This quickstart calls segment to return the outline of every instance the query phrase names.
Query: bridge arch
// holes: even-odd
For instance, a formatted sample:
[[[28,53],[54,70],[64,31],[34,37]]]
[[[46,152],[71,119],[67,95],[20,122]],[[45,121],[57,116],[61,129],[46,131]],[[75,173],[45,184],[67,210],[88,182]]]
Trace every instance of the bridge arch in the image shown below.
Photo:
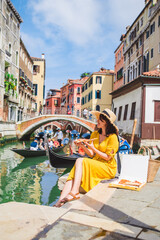
[[[91,121],[84,119],[71,115],[70,116],[64,115],[57,115],[43,116],[43,115],[36,118],[30,120],[17,123],[17,134],[19,138],[20,139],[22,140],[29,139],[30,135],[37,129],[43,125],[48,123],[61,120],[64,121],[72,122],[78,124],[82,126],[88,130],[92,132],[93,131],[95,127],[95,123]]]

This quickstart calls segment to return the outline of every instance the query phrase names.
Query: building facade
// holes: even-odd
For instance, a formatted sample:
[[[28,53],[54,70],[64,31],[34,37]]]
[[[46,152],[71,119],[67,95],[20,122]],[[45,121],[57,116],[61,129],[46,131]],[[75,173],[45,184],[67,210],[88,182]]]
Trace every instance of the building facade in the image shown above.
[[[112,107],[117,117],[117,127],[125,134],[132,134],[133,125],[134,119],[137,119],[136,134],[140,139],[142,141],[148,139],[154,140],[159,139],[160,129],[160,120],[159,116],[160,102],[159,86],[160,76],[160,30],[160,0],[145,0],[145,6],[132,24],[126,28],[126,32],[121,39],[121,43],[117,49],[123,44],[123,54],[124,58],[123,75],[123,81],[119,86],[117,78],[114,84],[114,90],[111,94],[113,99],[112,103]]]
[[[114,72],[113,70],[109,70],[102,68],[101,68],[99,72],[95,72],[91,74],[91,75],[82,86],[82,110],[86,109],[91,110],[103,111],[106,108],[110,108],[111,110],[112,102],[112,98],[110,94],[108,93],[112,92],[113,88],[114,76]]]
[[[19,121],[24,120],[28,118],[34,117],[36,112],[35,101],[34,91],[33,86],[33,61],[26,48],[21,38],[20,40],[20,49],[19,68],[19,96],[18,115],[17,120]]]
[[[82,97],[81,95],[82,87],[84,83],[88,78],[89,77],[85,77],[80,79],[74,80],[69,80],[70,85],[69,86],[69,100],[68,107],[67,111],[68,109],[68,114],[72,114],[77,116],[80,117],[81,115],[81,97]]]
[[[47,96],[45,102],[45,106],[44,113],[47,114],[59,114],[60,112],[60,97],[61,99],[60,93],[61,91],[57,89],[51,89],[47,92]]]
[[[18,93],[17,89],[18,89],[19,65],[19,60],[20,38],[20,24],[22,20],[20,16],[14,7],[10,0],[1,0],[0,3],[0,120],[7,121],[15,122],[17,120],[18,104]]]
[[[135,79],[139,76],[144,72],[147,72],[155,69],[159,66],[160,62],[160,16],[159,12],[160,8],[160,0],[151,0],[146,2],[146,4],[144,8],[135,20],[131,26],[127,28],[127,31],[123,39],[124,49],[123,53],[124,55],[124,68],[123,72],[124,84],[125,84]]]
[[[41,109],[40,108],[44,105],[45,93],[45,78],[46,64],[44,56],[44,54],[43,53],[41,58],[32,57],[33,63],[33,83],[34,93],[36,101],[36,108],[37,112],[40,112]]]
[[[136,130],[135,134],[142,140],[149,139],[159,139],[160,133],[160,75],[160,71],[149,71],[151,72],[146,72],[142,75],[120,88],[112,92],[112,96],[114,105],[114,111],[117,117],[117,121],[116,123],[120,131],[124,134],[132,134],[133,125],[134,119],[137,119],[137,123]]]

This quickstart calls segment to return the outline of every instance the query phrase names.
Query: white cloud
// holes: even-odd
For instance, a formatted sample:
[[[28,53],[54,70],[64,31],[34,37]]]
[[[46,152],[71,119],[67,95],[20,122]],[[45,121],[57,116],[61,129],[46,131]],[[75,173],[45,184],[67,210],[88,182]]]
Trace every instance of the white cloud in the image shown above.
[[[56,83],[56,87],[61,87],[65,78],[78,78],[81,73],[87,71],[96,71],[101,67],[114,69],[114,50],[118,47],[121,34],[125,33],[125,29],[127,25],[131,25],[144,6],[144,0],[28,0],[30,7],[29,9],[32,14],[32,21],[37,32],[35,32],[36,37],[28,33],[28,35],[23,33],[22,37],[28,45],[29,52],[33,53],[32,55],[39,57],[42,52],[45,52],[46,58],[46,75],[48,84]]]
[[[55,36],[55,34],[59,34],[63,37],[77,44],[82,45],[86,43],[94,38],[96,31],[98,35],[100,28],[99,22],[101,18],[101,6],[98,1],[94,0],[54,0],[41,0],[37,1],[33,0],[29,2],[33,12],[33,16],[34,22],[39,28],[43,28],[46,35],[51,36],[51,35]]]

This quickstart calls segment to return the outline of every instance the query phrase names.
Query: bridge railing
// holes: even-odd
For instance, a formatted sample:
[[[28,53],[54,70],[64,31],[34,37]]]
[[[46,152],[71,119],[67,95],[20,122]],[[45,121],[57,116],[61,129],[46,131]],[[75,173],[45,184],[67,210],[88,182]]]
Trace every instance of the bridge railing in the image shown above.
[[[57,109],[53,112],[52,108],[43,108],[43,109],[41,113],[35,112],[34,115],[25,115],[23,118],[23,120],[29,120],[29,119],[43,115],[53,115],[51,114],[60,115],[67,115],[67,116],[71,115],[89,120],[95,122],[96,122],[96,120],[95,116],[91,115],[90,111],[85,111],[85,112],[81,110],[81,111],[74,110],[72,111],[67,111],[67,109],[65,108],[55,108]]]

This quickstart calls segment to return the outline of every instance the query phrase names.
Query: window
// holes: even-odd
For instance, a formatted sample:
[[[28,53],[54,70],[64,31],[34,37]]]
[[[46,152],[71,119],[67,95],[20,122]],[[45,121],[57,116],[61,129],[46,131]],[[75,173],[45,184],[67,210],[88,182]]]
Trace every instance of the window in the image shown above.
[[[77,94],[80,94],[80,87],[77,87]]]
[[[139,23],[138,21],[136,28],[137,33],[139,30]]]
[[[151,50],[151,58],[153,58],[153,47]]]
[[[121,79],[123,76],[123,68],[121,68],[117,73],[117,80]]]
[[[116,116],[117,109],[118,108],[114,108],[114,113]]]
[[[82,97],[82,105],[84,105],[84,97]]]
[[[160,43],[159,41],[158,52],[159,54],[160,52]]]
[[[92,99],[92,90],[90,93],[90,99]]]
[[[49,106],[49,101],[47,101],[46,105]]]
[[[131,81],[130,80],[130,69],[128,69],[127,76],[127,82]]]
[[[119,108],[118,119],[119,122],[121,119],[122,107],[121,105]]]
[[[77,117],[81,116],[80,115],[80,111],[78,109],[77,111]]]
[[[143,26],[143,16],[140,20],[140,26]]]
[[[85,85],[85,90],[87,90],[87,82]]]
[[[54,101],[54,105],[57,106],[58,106],[58,100],[56,98]]]
[[[87,94],[85,97],[85,102],[83,103],[87,103]]]
[[[100,111],[100,106],[98,105],[96,105],[96,111]]]
[[[82,86],[82,92],[84,92],[84,86]]]
[[[149,37],[149,29],[146,33],[146,39],[150,38]]]
[[[40,73],[40,66],[38,65],[33,65],[33,74]]]
[[[133,48],[131,48],[131,56],[133,53]]]
[[[6,14],[6,25],[9,26],[9,16],[10,15]]]
[[[139,46],[143,45],[142,44],[142,35],[139,40]]]
[[[9,44],[9,53],[11,54],[12,49],[11,48],[11,44]]]
[[[124,72],[123,79],[123,84],[125,84],[125,74]]]
[[[155,101],[154,104],[154,121],[158,121],[159,123],[160,119],[160,101]]]
[[[137,40],[136,45],[136,49],[138,49],[139,48],[139,44]]]
[[[80,103],[80,97],[77,97],[77,103]]]
[[[158,18],[158,28],[160,25],[160,15]]]
[[[16,51],[16,66],[18,66],[18,51]]]
[[[135,118],[135,112],[136,106],[136,102],[133,102],[132,104],[131,111],[130,120],[134,120]]]
[[[97,83],[101,84],[102,82],[102,77],[100,76],[96,76],[96,84],[99,84]]]
[[[38,85],[37,84],[33,84],[34,91],[34,95],[37,96],[38,92]]]
[[[138,65],[138,75],[142,74],[141,73],[141,60],[139,60]]]
[[[91,98],[90,97],[90,92],[88,95],[88,102],[89,102]]]
[[[125,105],[125,108],[123,120],[126,120],[127,118],[128,109],[128,105],[129,104]]]
[[[93,83],[93,79],[92,77],[89,81],[89,85],[90,87]]]
[[[154,31],[155,33],[155,21],[150,27],[150,36]]]
[[[101,91],[100,90],[96,90],[95,93],[95,99],[101,99]]]

